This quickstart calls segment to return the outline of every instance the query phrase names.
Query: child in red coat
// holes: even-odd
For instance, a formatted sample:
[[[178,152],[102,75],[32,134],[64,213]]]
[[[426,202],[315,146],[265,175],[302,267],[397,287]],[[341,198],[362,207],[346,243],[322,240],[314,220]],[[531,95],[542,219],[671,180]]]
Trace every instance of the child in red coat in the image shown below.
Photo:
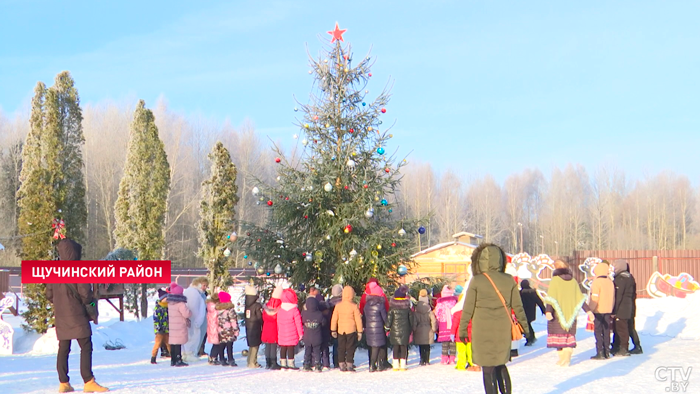
[[[265,346],[266,369],[277,370],[281,369],[281,367],[277,362],[277,344],[278,338],[277,333],[278,329],[277,324],[277,314],[281,304],[281,296],[283,291],[282,287],[278,286],[274,290],[270,299],[264,306],[262,315],[263,319],[263,323],[261,339]]]

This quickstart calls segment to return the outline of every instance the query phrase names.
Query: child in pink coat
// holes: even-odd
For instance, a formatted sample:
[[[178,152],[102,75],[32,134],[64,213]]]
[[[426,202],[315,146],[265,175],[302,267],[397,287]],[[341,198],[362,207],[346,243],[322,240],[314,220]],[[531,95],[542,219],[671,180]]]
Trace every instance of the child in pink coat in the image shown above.
[[[219,303],[219,299],[218,294],[212,294],[206,301],[206,307],[207,315],[206,313],[207,329],[207,341],[212,345],[208,361],[209,365],[221,365],[219,355],[221,352],[221,347],[219,339],[218,312],[216,307]]]
[[[280,361],[282,369],[290,369],[295,370],[299,369],[294,365],[295,347],[303,337],[303,331],[301,315],[297,305],[298,299],[296,293],[291,289],[285,289],[282,294],[281,299],[282,303],[277,314],[278,338],[278,343],[280,347]]]
[[[171,346],[171,366],[181,367],[189,365],[182,361],[182,345],[188,342],[188,331],[189,319],[191,316],[191,312],[187,306],[187,299],[183,294],[184,289],[176,283],[171,283],[170,288],[170,293],[167,297],[168,303],[169,327],[169,342]]]

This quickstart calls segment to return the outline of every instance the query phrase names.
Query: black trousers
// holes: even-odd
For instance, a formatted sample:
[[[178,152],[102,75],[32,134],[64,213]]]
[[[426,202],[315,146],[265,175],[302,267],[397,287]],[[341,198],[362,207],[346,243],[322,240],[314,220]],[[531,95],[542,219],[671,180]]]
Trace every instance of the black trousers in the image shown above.
[[[528,324],[530,336],[527,338],[525,339],[529,342],[531,342],[536,339],[535,334],[535,332],[531,324],[533,322],[529,321],[528,320]]]
[[[630,322],[631,319],[615,319],[613,330],[613,340],[612,347],[615,353],[622,350],[625,351],[629,351],[630,327],[631,323]]]
[[[330,367],[330,351],[328,342],[324,341],[321,345],[320,349],[321,355],[321,360],[323,367],[331,368]]]
[[[170,345],[171,349],[171,365],[173,365],[179,361],[182,361],[182,345],[178,345],[172,344]]]
[[[394,345],[393,348],[393,359],[407,359],[408,353],[408,346],[406,345]]]
[[[93,347],[91,337],[76,339],[81,349],[80,364],[81,376],[86,384],[87,383],[94,378],[92,371],[92,353]],[[59,381],[62,383],[69,383],[69,378],[68,374],[69,372],[68,360],[71,348],[71,340],[60,340],[57,358],[57,370],[59,377]]]
[[[305,342],[304,359],[304,366],[312,366],[321,365],[321,345],[316,345],[316,346],[306,343]]]
[[[508,393],[511,393],[512,387],[510,376],[506,366],[504,365],[500,365],[498,366],[482,367],[484,389],[486,394]]]
[[[277,344],[273,343],[266,343],[265,346],[265,355],[266,359],[272,359],[277,360]]]
[[[430,345],[419,345],[420,360],[421,362],[428,363],[430,359],[430,352],[431,348]]]
[[[221,358],[223,359],[223,355],[224,347],[222,344],[213,344],[210,351],[210,357],[215,360]]]
[[[337,338],[331,338],[331,345],[333,346],[332,355],[332,359],[334,368],[338,368],[339,367],[338,354],[338,342]]]
[[[233,347],[233,342],[227,342],[222,344],[225,350],[228,355],[228,358],[227,358],[229,361],[234,360]],[[222,359],[223,357],[223,350],[222,352]]]
[[[610,349],[611,321],[611,314],[595,314],[594,327],[595,336],[596,342],[596,348],[598,353],[608,353]]]
[[[198,351],[198,355],[201,354],[206,354],[204,348],[205,350],[206,339],[207,341],[207,336],[206,331],[203,339],[200,345],[200,347]]]
[[[280,346],[280,359],[292,359],[292,361],[295,357],[295,346]]]
[[[371,355],[370,358],[370,368],[378,368],[383,367],[384,360],[386,357],[386,348],[382,346],[383,347],[371,347],[370,350]]]
[[[640,340],[635,327],[635,319],[634,317],[631,319],[629,319],[629,328],[630,338],[635,348],[636,347],[640,347],[641,345]]]
[[[338,334],[338,363],[346,363],[350,365],[354,364],[354,356],[357,345],[357,333],[350,333],[346,334]]]

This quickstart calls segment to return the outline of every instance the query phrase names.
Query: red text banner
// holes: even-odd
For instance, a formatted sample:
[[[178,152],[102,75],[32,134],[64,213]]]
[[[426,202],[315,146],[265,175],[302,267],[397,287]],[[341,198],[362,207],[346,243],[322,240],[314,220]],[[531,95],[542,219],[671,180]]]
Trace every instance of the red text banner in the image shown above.
[[[106,260],[90,261],[77,261],[55,260],[53,261],[22,261],[21,268],[21,280],[23,284],[36,283],[161,283],[171,283],[171,261],[160,260],[148,261],[129,261],[125,260],[119,261]]]

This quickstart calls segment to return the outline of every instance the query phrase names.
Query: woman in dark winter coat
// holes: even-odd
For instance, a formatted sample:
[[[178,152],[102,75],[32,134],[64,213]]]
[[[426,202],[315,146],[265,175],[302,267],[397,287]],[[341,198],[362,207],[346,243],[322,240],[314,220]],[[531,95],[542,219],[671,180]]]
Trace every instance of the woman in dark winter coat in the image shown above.
[[[428,365],[430,358],[430,346],[434,341],[435,334],[437,330],[437,320],[431,308],[430,301],[428,297],[427,290],[421,289],[418,302],[414,316],[414,323],[413,328],[414,338],[414,344],[419,345],[420,357],[420,365]]]
[[[304,371],[311,371],[314,365],[318,373],[322,371],[321,354],[321,346],[323,343],[323,327],[325,318],[319,308],[319,303],[316,297],[307,297],[301,316],[303,325],[303,337],[305,350],[304,357]]]
[[[634,318],[634,314],[636,299],[636,283],[634,277],[628,272],[628,264],[626,260],[616,260],[613,264],[615,272],[614,280],[615,292],[615,302],[613,312],[615,324],[611,354],[618,356],[630,356],[629,345],[631,322]]]
[[[592,318],[592,313],[586,303],[586,296],[582,293],[578,282],[573,278],[573,274],[565,261],[557,260],[554,265],[555,269],[553,273],[545,299],[548,337],[547,342],[547,348],[556,348],[559,358],[557,365],[562,366],[569,366],[573,350],[576,346],[576,324],[578,313],[582,309],[589,314],[589,318]]]
[[[257,362],[259,347],[263,341],[261,340],[263,323],[262,316],[262,306],[258,301],[258,296],[256,288],[249,285],[245,287],[245,316],[246,338],[249,349],[247,364],[248,368],[257,368],[261,367]]]
[[[407,287],[403,285],[395,291],[394,297],[389,301],[390,309],[388,314],[387,325],[390,331],[389,339],[393,347],[393,370],[400,370],[405,371],[407,368],[408,347],[414,323],[414,315],[412,310],[410,301],[407,297]]]
[[[365,297],[364,309],[363,314],[365,322],[365,339],[367,344],[370,348],[370,361],[369,372],[384,371],[385,367],[382,361],[386,343],[386,338],[385,327],[388,321],[387,313],[385,305],[385,296],[380,286],[376,285],[370,289],[370,294]]]
[[[500,387],[501,393],[511,393],[510,376],[505,365],[511,358],[512,324],[511,309],[515,312],[518,322],[522,325],[526,335],[530,333],[518,288],[512,276],[504,272],[507,259],[505,254],[501,248],[492,244],[481,244],[473,253],[471,258],[473,275],[465,297],[460,321],[459,338],[468,338],[469,321],[472,321],[472,344],[473,362],[482,367],[484,388],[487,394],[497,393]]]
[[[536,290],[531,288],[528,280],[524,280],[520,283],[521,289],[520,293],[530,332],[530,337],[527,338],[525,346],[532,346],[536,340],[534,331],[532,327],[531,323],[536,320],[536,307],[539,307],[542,314],[545,315],[545,308],[543,303]]]
[[[81,350],[80,369],[84,384],[84,392],[104,392],[109,390],[95,382],[92,370],[92,346],[90,321],[98,322],[97,314],[91,315],[86,307],[89,303],[94,306],[96,302],[91,284],[87,283],[63,284],[47,284],[45,294],[47,299],[52,305],[55,318],[54,323],[58,340],[57,369],[59,377],[59,392],[65,392],[74,391],[69,382],[68,369],[68,360],[70,352],[70,346],[73,339],[77,340]],[[60,260],[80,260],[82,253],[82,245],[70,239],[62,239],[57,246]]]

